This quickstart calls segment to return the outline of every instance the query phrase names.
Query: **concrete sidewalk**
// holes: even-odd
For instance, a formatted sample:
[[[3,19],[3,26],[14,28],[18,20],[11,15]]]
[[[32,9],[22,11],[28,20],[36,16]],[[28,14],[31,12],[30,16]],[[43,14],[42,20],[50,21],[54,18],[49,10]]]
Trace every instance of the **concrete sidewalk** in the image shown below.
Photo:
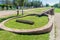
[[[16,11],[18,10],[2,10],[4,11],[0,11],[0,18],[3,17],[11,15],[18,13]],[[33,9],[25,9],[27,10],[23,10],[26,11],[35,10]],[[22,10],[19,10],[20,14]]]
[[[60,40],[60,13],[56,13],[55,15],[55,19],[56,31],[56,40]]]

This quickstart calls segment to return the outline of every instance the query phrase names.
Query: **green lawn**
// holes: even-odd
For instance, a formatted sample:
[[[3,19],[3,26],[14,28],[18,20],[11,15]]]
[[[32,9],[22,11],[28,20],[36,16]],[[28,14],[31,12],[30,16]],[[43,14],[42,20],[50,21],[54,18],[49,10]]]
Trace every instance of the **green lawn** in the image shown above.
[[[35,14],[44,12],[45,11],[51,8],[49,7],[45,7],[41,8],[34,8],[30,10],[24,11],[24,15],[29,14],[34,14],[35,12]]]
[[[0,30],[0,40],[49,40],[49,33],[46,33],[46,34],[39,34],[39,35],[21,35],[21,34],[16,34],[11,32],[7,32],[8,31]],[[31,14],[31,13],[41,13],[43,11],[47,10],[47,9],[49,9],[49,8],[35,8],[34,10],[24,11],[24,16],[25,14]],[[48,20],[47,20],[47,17],[44,16],[38,19],[42,21],[39,21],[40,22],[42,23],[42,25],[41,24],[39,24],[39,27],[40,27],[46,24]],[[1,22],[9,18],[8,17],[7,18],[0,18],[0,22]],[[11,27],[11,28],[20,28],[20,27]],[[10,23],[12,21],[14,22],[13,20],[15,20],[13,19],[13,20],[10,20]],[[28,20],[29,18],[27,17],[26,19]],[[35,28],[35,27],[32,27],[32,28]],[[31,18],[32,21],[32,18]],[[35,21],[38,22],[38,21]],[[20,23],[17,23],[20,24]],[[38,18],[38,17],[36,19]],[[21,25],[21,26],[23,26]],[[20,12],[21,13],[21,12]],[[21,15],[21,14],[20,14]],[[10,17],[9,17],[10,18]],[[35,18],[35,17],[34,18]],[[19,18],[20,19],[20,18]],[[23,18],[22,18],[23,19]],[[28,18],[28,19],[27,19]],[[46,19],[45,19],[46,18]],[[15,19],[16,20],[16,19]],[[14,23],[13,23],[14,24]],[[36,25],[37,26],[37,25]],[[27,28],[27,27],[26,27]],[[29,28],[29,27],[28,27]],[[30,27],[31,28],[31,27]]]
[[[17,34],[10,32],[2,30],[0,30],[0,40],[49,40],[49,33],[36,35],[25,35]],[[45,18],[47,18],[46,16]],[[42,16],[42,18],[43,18],[43,17]],[[3,20],[2,19],[2,21],[3,21]],[[42,20],[41,19],[41,21],[42,21]],[[44,21],[45,21],[45,20],[44,19]]]
[[[55,8],[55,13],[60,13],[60,8]]]
[[[21,34],[15,34],[16,33],[8,32],[8,31],[0,30],[0,40],[49,40],[49,33],[46,33],[46,34],[39,34],[39,35],[21,35]],[[47,22],[48,20],[47,20],[47,17],[45,16],[39,18],[39,20],[42,20],[40,22],[43,21],[42,23],[45,24],[45,22]],[[27,20],[29,19],[30,20],[30,18],[32,19],[30,16],[29,17],[25,17],[21,19],[27,19]],[[9,20],[14,22],[13,20]],[[39,17],[36,17],[36,19]],[[35,18],[35,16],[33,18]],[[39,22],[37,21],[37,22]],[[30,17],[30,18],[29,18]],[[19,18],[20,19],[20,18]],[[28,19],[27,18],[28,18]],[[45,19],[46,18],[46,19]],[[16,19],[15,19],[16,20]],[[8,24],[7,24],[8,25]],[[31,28],[31,27],[30,27]]]
[[[20,21],[20,19],[25,20],[29,20],[34,22],[34,24],[32,25],[21,23],[16,22],[16,19],[12,19],[5,23],[5,26],[12,28],[25,29],[31,29],[41,27],[47,24],[48,22],[48,17],[46,16],[39,17],[37,16],[26,16],[28,17],[18,18]]]
[[[25,35],[17,34],[9,32],[2,30],[0,32],[0,40],[49,40],[49,33],[36,35]]]

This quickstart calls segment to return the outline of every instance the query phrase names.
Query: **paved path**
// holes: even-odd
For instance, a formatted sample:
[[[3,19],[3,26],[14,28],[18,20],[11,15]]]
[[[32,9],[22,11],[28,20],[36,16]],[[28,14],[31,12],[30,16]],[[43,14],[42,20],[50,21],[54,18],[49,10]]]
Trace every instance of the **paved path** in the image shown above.
[[[0,11],[0,18],[8,15],[8,16],[13,14],[16,13],[16,9],[15,11],[9,10],[11,11],[7,10],[9,11]]]
[[[0,18],[3,17],[8,16],[13,14],[17,14],[16,13],[17,10],[3,10],[5,11],[0,11]],[[26,9],[28,10],[23,10],[26,11],[35,10],[33,9]],[[21,12],[21,10],[18,11]]]
[[[53,24],[53,27],[50,33],[49,39],[50,38],[49,40],[55,40],[55,26]]]
[[[60,40],[60,13],[56,13],[58,14],[55,14],[55,19],[56,31],[56,40]]]

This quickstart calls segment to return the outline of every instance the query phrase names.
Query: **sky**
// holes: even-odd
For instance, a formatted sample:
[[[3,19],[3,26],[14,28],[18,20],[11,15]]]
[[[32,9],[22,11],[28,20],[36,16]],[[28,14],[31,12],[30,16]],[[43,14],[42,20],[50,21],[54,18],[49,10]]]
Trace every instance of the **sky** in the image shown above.
[[[57,3],[59,3],[60,0],[39,0],[42,1],[44,5],[47,4],[53,5]],[[33,0],[29,0],[31,1]]]
[[[53,5],[57,3],[59,3],[60,0],[40,0],[42,1],[44,5],[48,3],[48,4]]]

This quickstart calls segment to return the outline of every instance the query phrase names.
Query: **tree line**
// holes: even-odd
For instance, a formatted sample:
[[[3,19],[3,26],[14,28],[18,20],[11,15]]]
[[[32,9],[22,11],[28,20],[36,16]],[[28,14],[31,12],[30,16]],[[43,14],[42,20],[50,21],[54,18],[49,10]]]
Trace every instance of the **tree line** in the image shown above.
[[[54,4],[53,7],[60,8],[60,3],[56,3],[58,4]]]
[[[20,1],[22,0],[11,0],[13,1],[9,0],[4,0],[6,1],[2,1],[2,5],[1,3],[0,6],[2,9],[3,11],[5,7],[7,11],[10,7],[10,9],[16,8],[15,9],[19,7],[20,9],[21,7],[22,6],[24,5],[24,7],[26,7],[31,8],[29,7],[33,8],[31,7],[35,8],[39,7],[43,7],[43,5],[41,1],[40,0],[36,1],[38,0],[35,1],[23,0],[25,2]],[[24,3],[24,4],[22,5],[22,3]]]

